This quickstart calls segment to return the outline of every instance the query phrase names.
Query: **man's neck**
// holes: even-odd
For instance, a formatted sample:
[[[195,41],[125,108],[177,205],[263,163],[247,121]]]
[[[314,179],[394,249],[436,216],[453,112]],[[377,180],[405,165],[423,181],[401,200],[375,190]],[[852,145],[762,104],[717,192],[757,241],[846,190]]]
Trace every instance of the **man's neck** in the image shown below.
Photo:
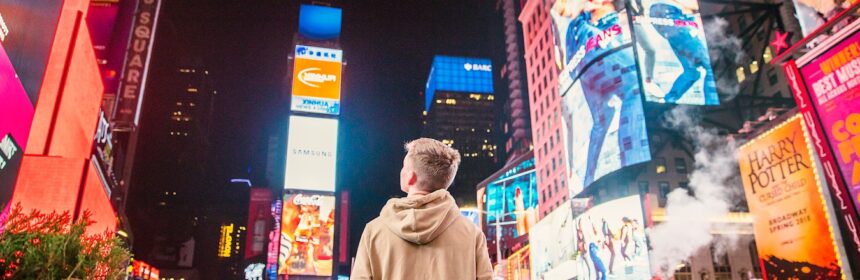
[[[407,198],[416,198],[428,195],[431,192],[429,192],[415,188],[410,188],[409,192],[407,194]]]

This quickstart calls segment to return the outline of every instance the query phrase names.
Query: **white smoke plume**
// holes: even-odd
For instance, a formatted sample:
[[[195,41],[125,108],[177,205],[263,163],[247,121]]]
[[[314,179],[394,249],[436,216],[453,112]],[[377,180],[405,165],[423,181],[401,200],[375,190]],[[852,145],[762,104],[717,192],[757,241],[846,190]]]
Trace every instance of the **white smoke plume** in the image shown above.
[[[738,238],[729,236],[725,239],[715,240],[711,233],[713,220],[729,213],[739,195],[739,173],[735,156],[736,146],[723,135],[719,135],[715,129],[710,129],[700,126],[695,107],[679,107],[666,113],[664,125],[681,132],[695,146],[695,166],[689,178],[692,196],[684,189],[676,189],[668,195],[665,222],[657,225],[649,232],[652,248],[652,271],[665,279],[672,275],[677,266],[701,249],[707,248],[714,242],[719,254],[724,253],[731,244],[736,242]]]
[[[743,65],[748,59],[746,53],[743,49],[741,39],[727,32],[729,28],[729,23],[724,19],[719,17],[715,17],[704,24],[705,37],[707,41],[710,59],[713,65],[724,68],[736,65]],[[724,100],[729,100],[735,97],[740,89],[736,79],[730,74],[716,77],[716,85],[719,92],[725,96]],[[725,60],[733,62],[735,65],[726,65]],[[716,76],[721,73],[715,73]],[[717,71],[722,73],[722,70]]]

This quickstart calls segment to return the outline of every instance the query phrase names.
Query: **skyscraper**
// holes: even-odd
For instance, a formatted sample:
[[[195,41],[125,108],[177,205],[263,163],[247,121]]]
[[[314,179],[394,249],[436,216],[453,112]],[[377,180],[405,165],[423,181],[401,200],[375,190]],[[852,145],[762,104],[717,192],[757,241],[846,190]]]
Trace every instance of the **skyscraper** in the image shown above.
[[[517,16],[522,9],[522,1],[510,0],[502,0],[500,6],[504,24],[503,28],[505,41],[506,60],[500,72],[501,79],[507,89],[508,97],[505,102],[500,119],[503,138],[501,143],[504,147],[501,158],[506,164],[512,161],[519,156],[533,150],[530,114],[529,109],[527,85],[525,81],[524,43],[522,29],[517,20]]]
[[[538,214],[541,218],[559,206],[569,198],[569,192],[565,180],[568,176],[564,164],[567,160],[564,154],[564,145],[562,145],[561,99],[558,90],[558,74],[553,46],[552,22],[549,11],[551,6],[541,1],[527,1],[520,14],[519,19],[523,28],[528,87],[529,105],[531,116],[532,132],[535,157],[535,168],[537,173],[538,191],[540,195]]]
[[[462,158],[458,173],[450,190],[460,205],[475,205],[476,201],[475,189],[479,183],[497,169],[496,146],[494,142],[494,102],[492,74],[492,65],[489,59],[445,56],[438,55],[434,58],[425,91],[424,125],[421,136],[436,139],[458,150]]]

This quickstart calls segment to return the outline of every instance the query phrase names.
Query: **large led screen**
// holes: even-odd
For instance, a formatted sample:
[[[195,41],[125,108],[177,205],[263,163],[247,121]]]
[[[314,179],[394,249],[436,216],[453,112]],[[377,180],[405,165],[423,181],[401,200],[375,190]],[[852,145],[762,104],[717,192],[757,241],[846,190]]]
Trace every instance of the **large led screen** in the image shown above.
[[[537,220],[538,199],[537,182],[533,158],[529,158],[506,171],[499,177],[486,186],[486,200],[487,226],[495,227],[498,222],[510,229],[504,232],[512,232],[514,238],[525,235]]]
[[[21,82],[18,78],[5,49],[0,44],[0,111],[2,115],[0,119],[0,210],[5,209],[6,203],[10,200],[28,139],[34,112],[34,108],[29,99]]]
[[[290,189],[333,192],[335,188],[335,173],[337,149],[338,121],[334,119],[294,116],[290,117],[285,176],[285,189]]]
[[[648,102],[701,105],[718,105],[719,101],[709,55],[702,21],[697,1],[661,0],[639,0],[633,2],[635,39],[638,55],[640,74],[644,86],[643,91]]]
[[[839,168],[853,199],[855,207],[860,207],[860,154],[860,86],[860,31],[852,35],[800,68],[801,76],[808,88],[814,108],[822,124],[821,127],[832,149]]]
[[[569,200],[545,216],[532,228],[529,235],[532,279],[570,279],[576,276],[579,269],[585,269],[580,266],[582,256],[577,254],[576,233]]]
[[[299,14],[299,34],[307,38],[318,40],[335,40],[339,37],[341,30],[342,14],[342,10],[338,8],[313,5],[301,4]]]
[[[841,272],[832,230],[828,222],[826,206],[817,173],[816,163],[813,157],[811,143],[807,141],[803,120],[798,115],[774,128],[738,149],[737,154],[741,175],[748,204],[754,220],[753,225],[758,253],[767,275],[776,279],[806,278],[825,279],[841,279]],[[809,270],[808,274],[797,273],[805,269]]]
[[[338,115],[340,111],[342,56],[342,50],[298,45],[295,51],[294,67],[292,83],[292,97],[291,110],[297,111],[324,114]]]
[[[279,275],[298,275],[331,276],[332,272],[333,261],[335,196],[294,194],[286,194],[284,200],[282,212],[279,261]]]
[[[834,16],[843,11],[851,5],[857,2],[856,0],[842,1],[801,0],[794,0],[795,14],[799,23],[801,28],[802,36],[806,36],[813,32]]]
[[[571,197],[602,176],[626,166],[650,160],[650,154],[636,66],[624,4],[607,1],[597,4],[586,1],[557,1],[550,10],[555,28],[557,57],[560,61],[559,92],[561,96],[564,139]]]
[[[35,105],[40,91],[54,40],[58,27],[61,12],[67,1],[45,0],[2,0],[0,4],[0,38],[12,63],[20,76],[21,82],[27,93],[31,104]],[[66,24],[61,31],[71,33],[70,24]]]
[[[533,279],[651,279],[650,266],[643,220],[642,206],[638,194],[614,200],[592,207],[579,216],[572,218],[570,205],[566,204],[549,214],[536,225],[530,235]]]

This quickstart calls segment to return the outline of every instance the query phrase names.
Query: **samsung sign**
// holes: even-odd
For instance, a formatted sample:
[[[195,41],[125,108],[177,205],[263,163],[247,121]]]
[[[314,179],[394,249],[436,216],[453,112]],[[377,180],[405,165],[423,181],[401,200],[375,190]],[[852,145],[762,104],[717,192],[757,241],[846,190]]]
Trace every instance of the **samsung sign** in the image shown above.
[[[285,189],[333,192],[335,188],[335,171],[337,151],[337,141],[338,121],[334,119],[297,116],[291,116],[289,122],[289,131],[287,147],[285,178]]]

